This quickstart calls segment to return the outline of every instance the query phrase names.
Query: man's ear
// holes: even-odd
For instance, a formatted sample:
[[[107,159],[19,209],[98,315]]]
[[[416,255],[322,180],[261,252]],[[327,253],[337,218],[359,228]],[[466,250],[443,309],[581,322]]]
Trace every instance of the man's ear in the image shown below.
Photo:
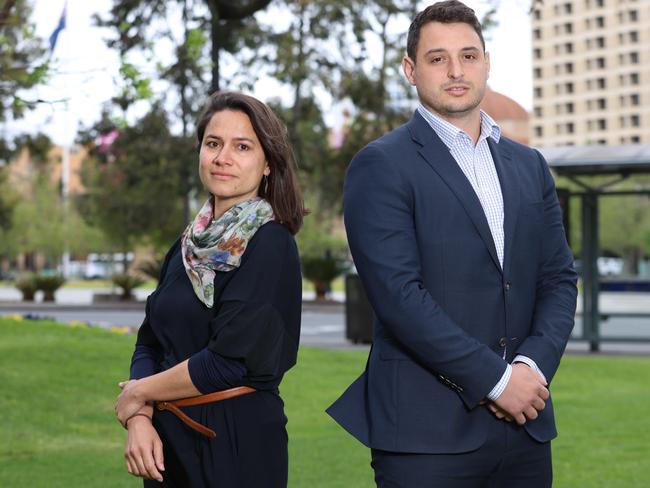
[[[414,73],[415,67],[415,63],[409,56],[405,55],[402,61],[402,65],[403,71],[408,81],[412,86],[416,85]]]

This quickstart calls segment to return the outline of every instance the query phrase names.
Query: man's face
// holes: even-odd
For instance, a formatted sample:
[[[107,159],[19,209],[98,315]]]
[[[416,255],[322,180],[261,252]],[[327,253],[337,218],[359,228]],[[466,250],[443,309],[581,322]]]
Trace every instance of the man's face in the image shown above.
[[[416,87],[420,100],[425,107],[449,121],[456,119],[463,119],[479,112],[479,105],[483,98],[489,73],[489,55],[484,52],[479,36],[470,25],[463,23],[447,23],[431,22],[421,27],[415,61],[405,56],[402,63],[404,72],[409,82]]]

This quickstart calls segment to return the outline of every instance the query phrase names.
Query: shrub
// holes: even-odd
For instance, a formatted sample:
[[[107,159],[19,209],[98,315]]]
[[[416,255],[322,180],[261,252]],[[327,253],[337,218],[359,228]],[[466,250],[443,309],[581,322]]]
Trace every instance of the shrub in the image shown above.
[[[145,280],[137,276],[126,273],[122,273],[113,275],[111,279],[114,284],[119,287],[122,291],[121,299],[125,301],[132,300],[134,299],[133,290],[144,283]]]
[[[49,302],[53,302],[55,299],[55,295],[56,290],[60,288],[66,281],[64,277],[59,275],[39,275],[35,277],[35,283],[38,290],[42,290],[44,293],[43,301]]]
[[[22,301],[34,301],[34,296],[38,289],[36,281],[36,276],[30,272],[25,274],[21,275],[15,280],[14,285],[22,294]]]

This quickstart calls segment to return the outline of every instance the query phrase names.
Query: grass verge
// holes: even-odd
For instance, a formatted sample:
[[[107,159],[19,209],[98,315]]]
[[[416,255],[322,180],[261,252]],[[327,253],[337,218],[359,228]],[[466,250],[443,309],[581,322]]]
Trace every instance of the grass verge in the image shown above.
[[[43,321],[21,321],[0,319],[0,383],[3,387],[0,403],[0,486],[23,487],[136,487],[142,484],[127,474],[123,466],[122,452],[125,433],[113,418],[113,402],[117,392],[116,383],[126,375],[134,338],[100,330],[65,326]],[[553,390],[560,435],[554,443],[555,487],[605,487],[609,488],[645,486],[650,476],[650,417],[646,414],[650,399],[650,358],[569,356],[565,358],[553,385]],[[365,352],[306,349],[301,350],[298,364],[286,377],[282,389],[289,419],[290,453],[290,487],[362,488],[373,486],[368,451],[335,425],[323,411],[357,375],[365,364]]]

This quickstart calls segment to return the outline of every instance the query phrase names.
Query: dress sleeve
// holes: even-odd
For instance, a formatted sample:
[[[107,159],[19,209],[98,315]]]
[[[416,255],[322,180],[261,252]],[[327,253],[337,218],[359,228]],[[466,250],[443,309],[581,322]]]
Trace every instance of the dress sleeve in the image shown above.
[[[142,324],[138,330],[137,338],[134,352],[132,357],[130,371],[130,379],[139,379],[150,376],[159,372],[161,346],[150,325],[149,316],[150,297],[148,297],[146,302],[145,311],[145,317]],[[171,257],[176,249],[180,244],[180,236],[170,249],[166,255],[162,265],[158,282],[161,283],[165,274]]]
[[[242,361],[247,372],[243,382],[260,389],[276,388],[284,373],[296,363],[300,329],[301,301],[301,278],[298,254],[294,239],[285,227],[272,221],[260,228],[250,243],[239,267],[223,291],[216,315],[211,323],[212,336],[207,348],[223,357]]]
[[[149,299],[148,297],[145,309],[145,318],[142,324],[139,328],[134,352],[132,357],[130,371],[130,379],[139,379],[150,376],[159,372],[160,354],[160,345],[156,337],[151,328],[149,321]]]

